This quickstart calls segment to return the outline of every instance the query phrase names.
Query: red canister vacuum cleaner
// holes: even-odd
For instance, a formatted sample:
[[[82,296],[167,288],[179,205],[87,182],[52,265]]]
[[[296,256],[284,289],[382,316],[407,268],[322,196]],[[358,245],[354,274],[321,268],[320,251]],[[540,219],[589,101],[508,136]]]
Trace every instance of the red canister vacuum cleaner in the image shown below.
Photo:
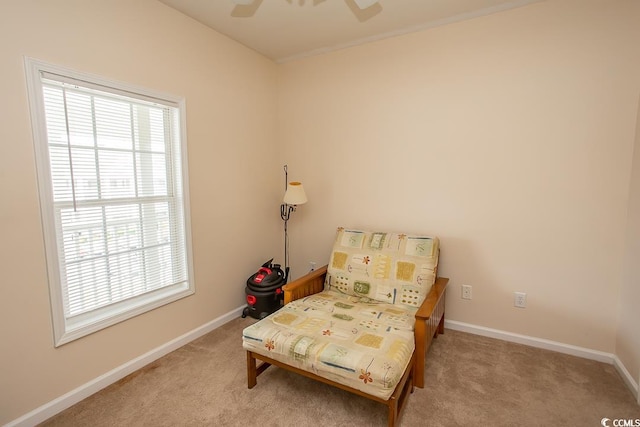
[[[281,268],[280,264],[272,264],[273,258],[261,265],[258,271],[249,277],[246,284],[245,290],[247,305],[243,311],[242,317],[250,316],[257,319],[261,319],[276,311],[281,308],[284,297],[282,287],[287,283],[287,275]]]

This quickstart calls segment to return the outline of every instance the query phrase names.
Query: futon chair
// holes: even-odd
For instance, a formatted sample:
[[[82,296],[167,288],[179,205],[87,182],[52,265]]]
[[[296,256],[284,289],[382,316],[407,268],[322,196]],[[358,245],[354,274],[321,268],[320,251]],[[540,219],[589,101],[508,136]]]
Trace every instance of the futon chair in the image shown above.
[[[381,403],[388,407],[388,426],[394,426],[408,395],[415,387],[424,387],[425,356],[433,338],[444,331],[444,303],[448,279],[436,277],[440,249],[438,237],[412,234],[356,230],[338,228],[331,256],[327,265],[296,280],[284,287],[285,307],[244,329],[243,346],[247,352],[248,387],[253,388],[257,383],[257,376],[272,364]]]

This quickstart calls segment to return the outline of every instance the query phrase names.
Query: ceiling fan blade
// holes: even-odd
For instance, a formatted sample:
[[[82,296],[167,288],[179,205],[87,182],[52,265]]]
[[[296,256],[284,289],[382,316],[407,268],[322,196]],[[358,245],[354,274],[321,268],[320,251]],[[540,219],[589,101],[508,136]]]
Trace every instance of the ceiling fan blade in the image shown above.
[[[231,16],[237,18],[248,18],[253,17],[260,6],[264,0],[233,0],[231,1],[236,4],[231,12]]]
[[[370,7],[379,2],[377,1],[379,0],[353,0],[360,9],[365,9]]]

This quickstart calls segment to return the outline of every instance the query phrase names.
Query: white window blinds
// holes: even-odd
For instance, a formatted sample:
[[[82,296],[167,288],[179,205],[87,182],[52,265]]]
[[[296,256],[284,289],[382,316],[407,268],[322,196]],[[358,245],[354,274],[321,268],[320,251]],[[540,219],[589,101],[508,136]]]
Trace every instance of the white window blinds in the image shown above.
[[[57,265],[49,268],[52,291],[61,293],[54,299],[61,307],[54,307],[54,327],[57,322],[56,340],[58,344],[111,324],[193,292],[190,270],[188,229],[185,212],[185,198],[179,104],[145,94],[94,81],[85,76],[76,77],[39,68],[35,77],[40,84],[45,140],[38,143],[43,159],[39,163],[39,177],[45,180],[43,215],[50,215],[50,231],[45,225],[45,236],[50,242],[47,253],[49,263],[54,259]],[[62,311],[55,322],[55,310]]]

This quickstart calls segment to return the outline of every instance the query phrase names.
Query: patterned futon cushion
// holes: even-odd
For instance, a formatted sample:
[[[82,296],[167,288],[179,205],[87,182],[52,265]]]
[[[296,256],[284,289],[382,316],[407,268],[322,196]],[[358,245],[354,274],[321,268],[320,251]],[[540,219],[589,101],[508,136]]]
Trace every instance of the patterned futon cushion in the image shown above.
[[[325,287],[345,294],[368,298],[392,304],[419,307],[427,296],[434,282],[439,252],[439,239],[435,237],[396,233],[363,231],[339,228],[336,237],[328,267],[328,272]]]
[[[413,323],[416,309],[351,297],[331,291],[326,291],[293,302],[262,320],[246,328],[243,332],[243,348],[255,352],[384,399],[389,398],[407,367],[414,349]]]

